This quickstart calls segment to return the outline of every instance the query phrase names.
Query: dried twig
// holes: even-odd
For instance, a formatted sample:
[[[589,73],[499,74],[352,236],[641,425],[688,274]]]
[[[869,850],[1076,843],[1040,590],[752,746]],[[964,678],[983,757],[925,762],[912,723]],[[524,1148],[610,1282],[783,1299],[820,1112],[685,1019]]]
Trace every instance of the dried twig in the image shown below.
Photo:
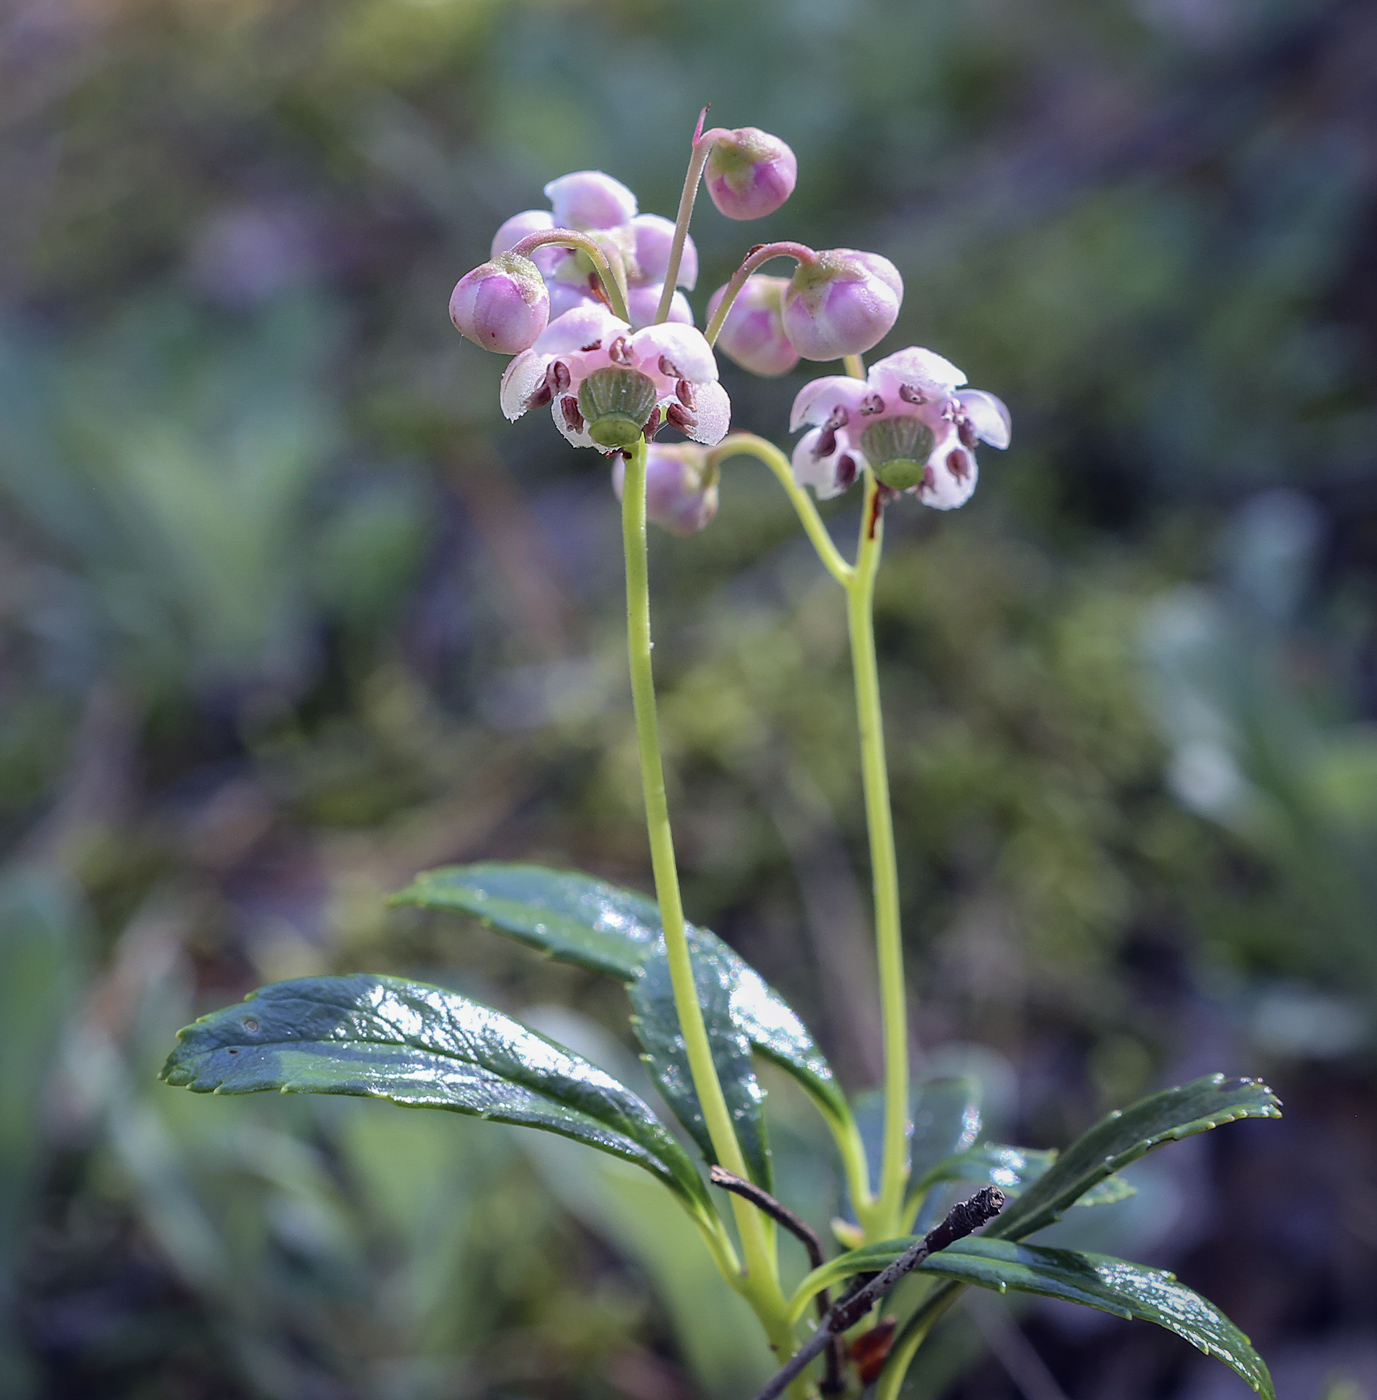
[[[996,1187],[985,1187],[968,1200],[958,1203],[941,1223],[879,1273],[861,1276],[851,1290],[831,1308],[811,1337],[764,1388],[753,1400],[776,1400],[793,1380],[838,1336],[852,1326],[904,1276],[928,1257],[985,1224],[1001,1210],[1005,1201],[1003,1193]]]
[[[825,1261],[821,1239],[810,1225],[781,1202],[755,1184],[737,1176],[719,1165],[712,1165],[709,1175],[713,1184],[739,1195],[750,1201],[798,1238],[806,1249],[812,1269],[820,1268]],[[845,1357],[844,1344],[839,1334],[833,1336],[832,1344],[827,1350],[826,1373],[820,1388],[824,1395],[840,1395],[844,1389],[843,1372]],[[831,1307],[829,1291],[824,1289],[816,1296],[821,1327]]]

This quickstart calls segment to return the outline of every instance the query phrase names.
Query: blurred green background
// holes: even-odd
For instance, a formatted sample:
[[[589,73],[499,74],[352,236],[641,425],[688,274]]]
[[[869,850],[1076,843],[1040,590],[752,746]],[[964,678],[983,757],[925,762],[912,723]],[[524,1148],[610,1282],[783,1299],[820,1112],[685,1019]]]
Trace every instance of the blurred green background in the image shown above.
[[[458,921],[383,910],[383,897],[425,866],[492,857],[542,860],[649,887],[622,651],[617,523],[605,466],[533,416],[509,429],[496,408],[500,364],[453,334],[444,302],[500,223],[568,169],[603,168],[672,214],[696,114],[779,133],[799,154],[799,191],[777,215],[745,228],[700,205],[698,314],[749,244],[770,236],[882,251],[907,279],[903,319],[881,350],[926,343],[1011,404],[1014,448],[984,455],[980,492],[956,515],[893,510],[878,619],[920,1059],[981,1080],[991,1132],[1048,1146],[1160,1083],[1213,1070],[1270,1075],[1288,1104],[1284,1123],[1237,1125],[1147,1163],[1138,1201],[1106,1211],[1092,1244],[1161,1262],[1224,1305],[1270,1359],[1286,1400],[1377,1398],[1377,1206],[1373,1051],[1377,1020],[1377,400],[1377,9],[1356,0],[12,0],[0,15],[0,1383],[5,1400],[402,1400],[741,1397],[760,1373],[759,1345],[657,1196],[530,1134],[367,1104],[195,1099],[154,1082],[175,1027],[269,979],[321,970],[394,970],[459,986],[617,1064],[630,1059],[618,989],[529,957]],[[654,541],[659,671],[688,904],[805,1011],[850,1086],[876,1079],[863,834],[841,603],[764,472],[738,459],[707,533]],[[1045,1306],[1019,1318],[990,1301],[955,1318],[913,1396],[1237,1400],[1242,1385],[1163,1333]],[[772,1094],[783,1182],[823,1220],[833,1206],[812,1123],[782,1084]],[[785,441],[788,403],[806,375],[758,381],[725,367],[737,425]],[[855,501],[827,509],[849,537]]]

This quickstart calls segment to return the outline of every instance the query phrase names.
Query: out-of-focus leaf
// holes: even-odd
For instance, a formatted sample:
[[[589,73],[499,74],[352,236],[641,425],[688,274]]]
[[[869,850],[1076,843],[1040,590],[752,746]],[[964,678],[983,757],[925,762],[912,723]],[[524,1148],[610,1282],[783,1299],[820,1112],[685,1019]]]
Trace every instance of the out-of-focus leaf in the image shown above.
[[[737,980],[733,966],[714,949],[700,945],[693,952],[694,979],[714,1061],[733,1125],[753,1180],[768,1190],[774,1186],[763,1107],[764,1097],[753,1068],[750,1042],[733,1015],[732,999]],[[634,1013],[633,1024],[648,1070],[665,1099],[710,1162],[717,1160],[692,1080],[685,1043],[680,1026],[663,938],[628,987]]]
[[[632,981],[648,959],[663,956],[661,916],[653,900],[584,874],[525,864],[484,863],[443,868],[420,874],[410,887],[392,896],[391,903],[463,912],[559,960]],[[796,1014],[738,955],[710,931],[688,925],[688,939],[696,960],[707,958],[725,989],[732,1022],[756,1051],[792,1075],[834,1122],[849,1122],[850,1110],[827,1061]]]
[[[1116,1110],[1071,1144],[1048,1170],[1035,1181],[989,1227],[988,1236],[1015,1240],[1052,1224],[1065,1210],[1113,1173],[1160,1144],[1191,1135],[1245,1117],[1280,1117],[1279,1102],[1266,1085],[1253,1079],[1230,1079],[1219,1073],[1154,1094],[1122,1110]]]
[[[640,1165],[658,1177],[695,1210],[708,1208],[705,1188],[685,1153],[640,1099],[590,1063],[494,1010],[447,990],[401,979],[361,974],[293,980],[265,987],[239,1004],[205,1016],[179,1033],[179,1042],[161,1073],[167,1082],[201,1092],[236,1094],[269,1090],[381,1097],[407,1106],[434,1107],[559,1133]]]
[[[957,1180],[998,1186],[1010,1199],[1020,1194],[1049,1170],[1059,1155],[1055,1149],[1039,1150],[986,1143],[945,1158],[930,1169],[917,1183],[915,1190],[925,1190],[940,1182]],[[1073,1203],[1078,1207],[1111,1204],[1136,1194],[1136,1188],[1121,1177],[1111,1175],[1102,1180]]]
[[[973,1079],[960,1074],[923,1080],[911,1085],[910,1110],[913,1127],[910,1143],[910,1178],[920,1182],[936,1164],[969,1147],[980,1130],[981,1120],[979,1087]],[[882,1156],[884,1107],[882,1091],[874,1090],[858,1095],[854,1102],[855,1118],[873,1175],[878,1176]]]
[[[1223,1313],[1168,1272],[1108,1256],[1035,1246],[985,1237],[965,1237],[925,1259],[916,1270],[961,1284],[973,1284],[1002,1293],[1014,1289],[1092,1307],[1126,1318],[1153,1322],[1184,1337],[1200,1350],[1225,1362],[1260,1394],[1273,1400],[1274,1393],[1267,1367],[1245,1336]],[[917,1241],[915,1236],[878,1243],[836,1258],[804,1279],[790,1304],[794,1317],[801,1317],[810,1299],[822,1288],[854,1275],[882,1271]]]

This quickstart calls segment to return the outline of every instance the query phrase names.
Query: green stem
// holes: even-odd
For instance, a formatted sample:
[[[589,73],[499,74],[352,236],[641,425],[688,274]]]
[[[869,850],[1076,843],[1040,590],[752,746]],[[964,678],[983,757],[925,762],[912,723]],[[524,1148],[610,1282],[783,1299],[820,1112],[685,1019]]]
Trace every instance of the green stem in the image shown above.
[[[901,1330],[893,1346],[875,1391],[874,1400],[897,1400],[904,1380],[914,1357],[935,1323],[952,1303],[961,1291],[962,1286],[949,1282],[938,1287],[926,1297]]]
[[[787,493],[805,531],[824,565],[836,581],[846,587],[850,582],[855,571],[837,549],[819,515],[812,497],[795,480],[789,460],[775,445],[753,434],[735,433],[726,437],[710,455],[717,464],[736,454],[752,455],[771,470]]]
[[[816,262],[817,254],[805,245],[792,242],[776,242],[758,246],[751,250],[733,275],[723,292],[722,298],[709,321],[704,333],[709,345],[714,345],[735,300],[740,293],[750,275],[766,262],[776,257],[789,256],[802,266]]]
[[[642,438],[627,456],[623,494],[623,534],[627,588],[628,648],[633,702],[652,864],[677,1012],[691,1075],[717,1161],[737,1176],[750,1177],[714,1064],[698,997],[687,938],[675,858],[659,740],[652,663],[646,522],[646,444]],[[780,1288],[771,1234],[757,1208],[734,1194],[731,1199],[746,1266],[741,1288],[761,1318],[773,1346],[786,1356],[793,1350],[793,1334],[786,1321],[787,1305]]]
[[[882,549],[883,523],[877,480],[867,468],[860,537],[854,575],[847,585],[848,621],[861,748],[863,785],[872,869],[885,1069],[883,1147],[879,1194],[872,1211],[858,1214],[870,1240],[897,1236],[909,1171],[909,1052],[897,868],[887,772],[873,622],[874,586]]]
[[[695,137],[677,212],[674,232],[664,284],[654,320],[656,325],[667,320],[675,290],[684,247],[702,172],[713,145],[721,134],[725,134],[721,128],[714,128]]]

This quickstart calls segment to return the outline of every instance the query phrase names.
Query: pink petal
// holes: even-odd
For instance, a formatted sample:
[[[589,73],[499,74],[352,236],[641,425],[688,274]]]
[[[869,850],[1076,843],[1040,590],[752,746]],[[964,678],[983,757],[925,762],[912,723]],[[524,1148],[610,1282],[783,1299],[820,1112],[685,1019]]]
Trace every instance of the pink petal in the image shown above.
[[[824,423],[838,405],[844,408],[853,413],[870,390],[865,382],[847,376],[826,376],[812,381],[800,390],[794,401],[790,422],[790,431],[797,431],[804,423],[819,424]]]
[[[717,381],[718,373],[715,357],[702,332],[693,327],[675,322],[666,322],[637,331],[632,337],[633,352],[640,367],[657,377],[657,382],[664,377],[658,370],[658,361],[664,357],[677,368],[679,376],[696,385]]]
[[[662,283],[630,287],[628,294],[628,307],[633,328],[642,329],[653,324],[662,291]],[[682,293],[676,291],[672,298],[667,320],[680,324],[693,325],[693,315],[690,305]]]
[[[513,248],[521,239],[532,233],[546,231],[555,227],[552,215],[546,210],[529,210],[510,217],[498,229],[492,240],[490,256],[494,257]],[[557,245],[545,245],[535,250],[530,257],[546,278],[553,276],[560,263],[568,256],[567,250]]]
[[[871,387],[887,399],[897,395],[901,385],[908,385],[931,399],[946,398],[957,387],[966,382],[966,376],[946,359],[932,351],[917,347],[908,347],[878,361],[869,368],[868,379]]]
[[[1009,412],[1003,401],[988,392],[977,390],[963,390],[955,395],[979,438],[997,449],[1006,449],[1011,439],[1011,420]]]
[[[532,348],[546,354],[548,358],[572,353],[596,341],[605,342],[629,330],[627,323],[616,317],[599,302],[589,300],[551,320]]]
[[[655,214],[641,214],[630,222],[635,239],[634,254],[644,280],[662,285],[667,271],[675,227],[674,221]],[[686,235],[676,284],[692,290],[696,284],[698,273],[698,258],[692,238]]]

